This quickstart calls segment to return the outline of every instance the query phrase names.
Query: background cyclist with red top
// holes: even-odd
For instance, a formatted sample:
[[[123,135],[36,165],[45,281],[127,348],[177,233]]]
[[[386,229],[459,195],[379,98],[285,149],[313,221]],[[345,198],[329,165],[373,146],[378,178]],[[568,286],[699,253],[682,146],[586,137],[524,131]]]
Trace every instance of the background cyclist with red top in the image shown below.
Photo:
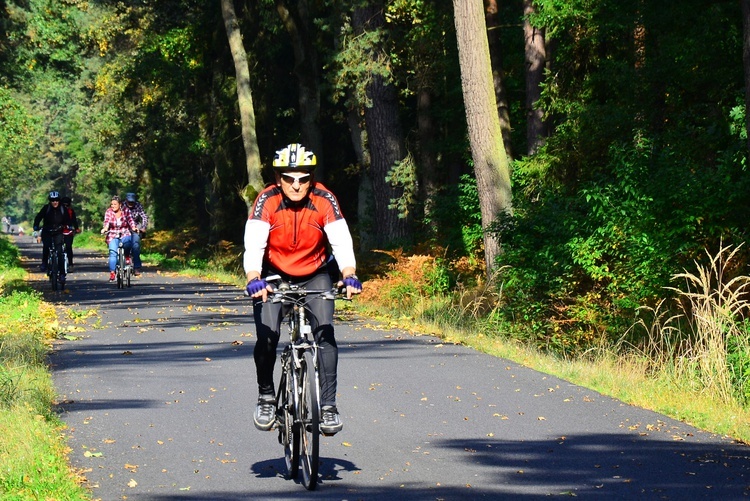
[[[295,143],[277,151],[273,163],[275,183],[261,191],[255,201],[246,223],[244,241],[245,245],[244,266],[248,282],[246,289],[249,295],[254,298],[254,315],[257,338],[254,353],[259,391],[258,401],[254,415],[254,425],[261,430],[270,430],[275,421],[275,405],[273,373],[282,318],[280,304],[266,301],[270,288],[262,278],[276,273],[288,282],[320,290],[332,288],[331,268],[336,263],[343,279],[340,284],[346,286],[348,297],[361,292],[363,286],[355,274],[356,265],[351,234],[336,197],[324,186],[314,180],[314,169],[317,163],[314,153]],[[310,320],[315,338],[319,345],[322,423],[320,427],[323,434],[335,434],[343,428],[336,402],[338,352],[333,329],[334,302],[320,298],[308,302],[313,316]]]

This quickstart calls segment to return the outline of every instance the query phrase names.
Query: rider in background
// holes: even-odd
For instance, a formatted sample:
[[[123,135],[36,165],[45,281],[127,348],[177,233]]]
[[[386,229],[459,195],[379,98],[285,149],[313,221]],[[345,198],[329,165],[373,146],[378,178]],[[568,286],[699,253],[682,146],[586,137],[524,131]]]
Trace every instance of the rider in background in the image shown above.
[[[66,196],[61,199],[63,210],[67,212],[69,220],[69,224],[63,227],[64,245],[65,252],[68,258],[68,272],[73,272],[73,240],[76,234],[81,232],[76,214],[74,210],[71,206],[72,200],[70,197]]]
[[[110,207],[105,211],[103,226],[101,233],[106,235],[106,241],[109,251],[109,260],[110,282],[115,281],[115,273],[119,244],[122,242],[126,258],[130,263],[130,253],[132,245],[132,233],[139,231],[129,211],[123,209],[119,195],[114,195],[111,199]]]
[[[140,256],[141,246],[141,239],[147,228],[149,220],[147,215],[142,205],[137,201],[135,193],[126,193],[126,207],[131,214],[138,227],[139,232],[132,234],[132,253],[134,269],[134,275],[137,276],[141,273],[142,264]]]
[[[40,231],[40,223],[42,223],[41,236],[43,247],[42,262],[40,268],[42,272],[47,272],[47,262],[49,258],[50,246],[54,244],[58,249],[59,255],[62,255],[63,251],[64,238],[62,234],[62,229],[70,223],[68,215],[62,206],[59,192],[55,191],[51,191],[48,195],[48,203],[43,206],[36,216],[33,223],[34,231]],[[64,272],[60,280],[64,282]]]
[[[244,239],[244,268],[248,281],[246,290],[254,300],[254,315],[257,338],[254,350],[259,395],[254,417],[254,425],[261,430],[270,430],[275,420],[275,392],[273,374],[282,318],[280,304],[266,301],[271,288],[263,278],[272,274],[278,274],[287,282],[321,290],[332,288],[331,267],[334,257],[343,278],[339,285],[346,285],[347,296],[361,292],[362,285],[355,273],[356,264],[351,234],[336,197],[313,177],[317,160],[315,155],[299,144],[290,144],[277,152],[273,164],[275,183],[261,191],[255,201],[246,223]],[[338,351],[333,328],[334,301],[318,298],[309,302],[313,332],[319,347],[322,422],[320,428],[323,434],[335,434],[343,428],[336,403]]]

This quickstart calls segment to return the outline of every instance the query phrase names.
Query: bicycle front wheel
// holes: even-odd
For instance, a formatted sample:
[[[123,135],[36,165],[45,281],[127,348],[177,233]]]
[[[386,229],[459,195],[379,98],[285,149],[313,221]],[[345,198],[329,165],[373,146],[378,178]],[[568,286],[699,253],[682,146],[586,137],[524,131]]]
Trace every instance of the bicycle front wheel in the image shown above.
[[[281,418],[279,425],[279,439],[284,447],[285,462],[287,470],[287,477],[290,479],[297,479],[299,471],[300,431],[299,423],[294,423],[294,416],[292,409],[294,399],[292,375],[288,365],[284,363],[285,369],[280,386],[279,407],[277,413],[277,419]]]
[[[303,474],[303,483],[308,490],[312,490],[316,487],[318,478],[319,452],[320,418],[319,390],[313,354],[307,350],[304,354],[304,364],[302,378],[302,390],[300,410],[302,416],[301,451],[301,459]]]
[[[118,251],[118,257],[116,273],[117,284],[118,290],[124,287],[123,279],[125,263],[124,253],[121,247]]]
[[[53,291],[57,291],[59,285],[58,281],[59,269],[59,260],[56,252],[51,250],[50,259],[49,272],[50,272],[49,276],[52,288]]]

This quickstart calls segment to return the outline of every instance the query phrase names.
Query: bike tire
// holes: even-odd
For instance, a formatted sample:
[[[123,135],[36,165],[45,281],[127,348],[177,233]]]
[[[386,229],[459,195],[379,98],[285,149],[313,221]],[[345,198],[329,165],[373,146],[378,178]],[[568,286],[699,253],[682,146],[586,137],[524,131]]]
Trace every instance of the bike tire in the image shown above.
[[[127,267],[125,271],[125,279],[126,285],[128,288],[131,287],[131,278],[132,272],[130,267]]]
[[[119,248],[118,253],[118,257],[116,269],[116,274],[117,288],[122,290],[123,286],[123,275],[125,262],[124,255],[122,248]]]
[[[59,287],[58,277],[59,275],[59,265],[57,257],[54,251],[50,250],[51,253],[50,258],[50,272],[49,276],[52,288],[53,291],[57,291]]]
[[[280,441],[284,447],[284,453],[288,479],[297,479],[299,472],[299,455],[300,435],[298,423],[294,423],[294,415],[291,407],[293,404],[293,384],[288,363],[286,363],[280,384],[280,392],[277,416],[281,416],[282,420],[279,427]]]
[[[309,490],[313,490],[317,487],[319,462],[320,412],[319,388],[312,351],[304,351],[304,363],[301,376],[302,390],[300,406],[302,417],[300,452],[300,460],[303,474],[302,483]]]

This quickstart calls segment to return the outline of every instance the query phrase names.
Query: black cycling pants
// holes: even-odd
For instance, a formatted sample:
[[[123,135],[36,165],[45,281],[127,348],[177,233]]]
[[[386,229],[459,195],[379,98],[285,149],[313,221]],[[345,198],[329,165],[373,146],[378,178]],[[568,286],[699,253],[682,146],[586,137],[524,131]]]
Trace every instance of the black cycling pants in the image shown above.
[[[321,397],[321,406],[336,405],[338,349],[334,335],[333,321],[334,301],[329,299],[317,298],[309,300],[308,306],[313,315],[308,315],[314,337],[319,347],[318,356],[320,369]],[[274,393],[273,373],[276,359],[276,352],[280,337],[280,331],[283,315],[281,303],[264,302],[260,299],[254,299],[254,315],[257,339],[254,349],[254,353],[259,393],[264,394]],[[326,290],[332,287],[331,277],[326,271],[301,284],[311,289]]]
[[[73,265],[73,240],[76,234],[72,234],[68,235],[64,235],[64,246],[65,252],[68,257],[68,265],[71,266]]]

